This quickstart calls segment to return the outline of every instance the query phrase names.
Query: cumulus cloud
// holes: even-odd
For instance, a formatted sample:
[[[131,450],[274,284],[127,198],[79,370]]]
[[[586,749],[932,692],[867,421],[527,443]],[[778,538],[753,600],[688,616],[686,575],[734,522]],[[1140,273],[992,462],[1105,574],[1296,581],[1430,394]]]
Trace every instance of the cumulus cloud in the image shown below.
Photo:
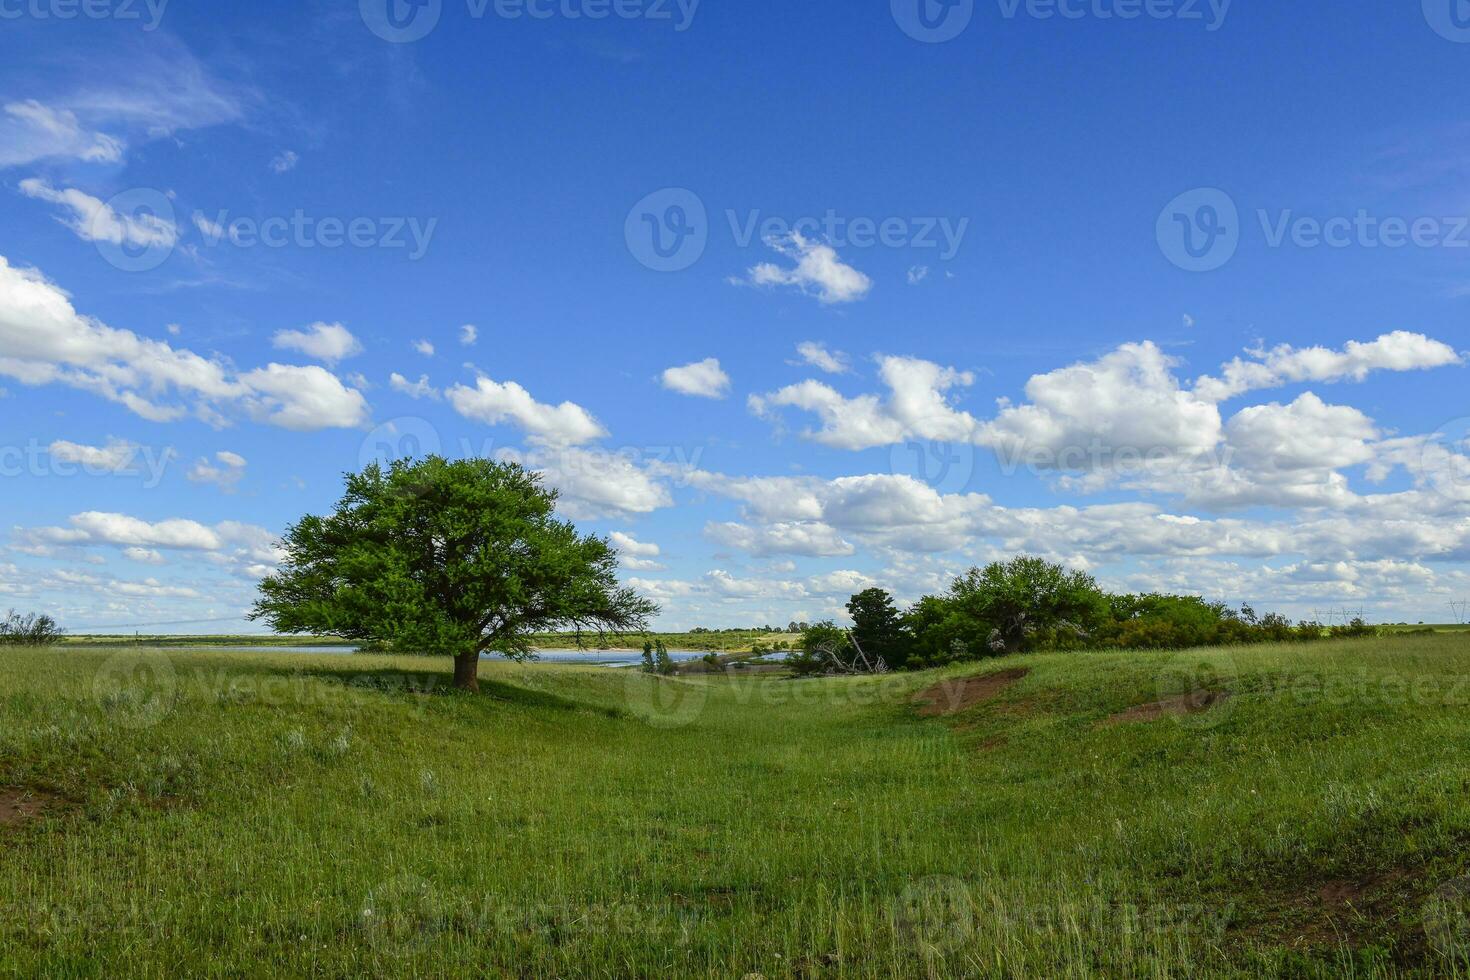
[[[971,441],[978,427],[976,419],[952,406],[950,391],[973,384],[973,374],[914,358],[890,356],[879,359],[879,376],[890,392],[885,400],[871,394],[847,398],[825,383],[809,380],[763,395],[752,395],[748,400],[749,409],[760,418],[777,419],[781,408],[796,408],[816,414],[823,423],[820,429],[803,432],[808,439],[837,448],[856,450],[900,443],[914,438]]]
[[[466,324],[460,327],[460,343],[464,346],[472,346],[476,344],[478,339],[478,330],[476,326],[472,324]]]
[[[611,543],[620,551],[622,567],[637,571],[661,570],[664,566],[656,560],[662,551],[656,543],[642,542],[626,532],[614,531],[610,536]]]
[[[435,347],[432,343],[425,339],[420,339],[412,344],[414,350],[421,355],[427,357],[433,357],[435,353]]]
[[[228,493],[232,493],[245,474],[247,462],[241,455],[228,451],[216,452],[213,462],[207,458],[200,458],[185,476],[191,482],[201,484],[211,484]]]
[[[745,278],[731,280],[737,284],[746,284],[764,287],[792,287],[815,298],[824,305],[849,303],[863,299],[871,289],[873,280],[853,267],[843,263],[832,246],[806,239],[797,232],[787,237],[766,239],[767,246],[792,261],[792,266],[784,267],[775,263],[760,263],[750,268]]]
[[[461,416],[489,424],[511,423],[522,429],[533,443],[557,446],[577,446],[605,437],[608,431],[586,410],[573,402],[567,401],[555,406],[537,402],[525,388],[513,381],[501,383],[482,376],[473,388],[458,384],[444,393],[453,407]]]
[[[1164,354],[1154,343],[1126,344],[1096,361],[1080,363],[1031,378],[1025,388],[1028,403],[1015,406],[1003,401],[999,414],[979,430],[976,441],[997,450],[1005,459],[1048,469],[1087,469],[1110,466],[1122,459],[1133,461],[1196,457],[1212,452],[1222,437],[1222,423],[1217,406],[1182,388],[1173,371],[1178,362]]]
[[[271,363],[264,368],[245,373],[240,379],[252,392],[244,401],[253,417],[280,427],[296,431],[314,431],[325,428],[355,428],[366,424],[370,410],[361,393],[344,385],[337,377],[319,366],[290,366]]]
[[[527,453],[505,452],[502,457],[516,461],[541,474],[547,483],[560,492],[559,509],[569,517],[578,520],[591,520],[647,514],[674,504],[669,491],[657,477],[622,454],[590,449],[563,447],[535,450]]]
[[[390,388],[415,399],[432,399],[437,400],[440,396],[440,391],[431,385],[427,375],[423,375],[415,382],[411,382],[401,374],[395,372],[390,375],[389,384]]]
[[[833,528],[820,522],[780,522],[756,527],[736,522],[711,523],[704,528],[706,536],[719,544],[760,557],[780,555],[794,555],[816,557],[832,557],[853,555],[856,549]]]
[[[341,323],[317,322],[299,331],[289,330],[278,331],[273,337],[272,343],[275,348],[285,350],[294,350],[330,365],[362,353],[363,347],[356,337]]]
[[[721,367],[720,362],[713,357],[702,361],[666,369],[661,376],[662,385],[667,389],[686,395],[714,399],[722,399],[728,395],[731,379]]]
[[[179,234],[176,224],[165,216],[144,212],[124,215],[97,198],[75,189],[59,189],[39,178],[28,178],[20,182],[19,189],[25,196],[59,205],[68,213],[57,219],[81,238],[88,241],[153,248],[171,248],[178,242]]]
[[[1340,351],[1324,347],[1298,348],[1284,344],[1268,349],[1260,348],[1248,351],[1248,358],[1236,358],[1223,367],[1221,377],[1204,376],[1198,380],[1194,388],[1199,397],[1212,402],[1221,401],[1252,391],[1302,382],[1362,381],[1373,371],[1399,372],[1430,369],[1464,363],[1462,355],[1446,344],[1421,334],[1401,330],[1383,335],[1371,342],[1349,341]]]
[[[57,461],[77,464],[94,471],[114,473],[130,471],[141,450],[137,444],[121,440],[110,439],[104,447],[96,447],[65,441],[55,441],[48,446],[48,454]]]
[[[270,169],[277,174],[283,174],[295,169],[299,162],[299,155],[291,150],[287,149],[274,156],[270,163]]]
[[[844,374],[850,370],[850,363],[846,354],[839,351],[831,351],[819,342],[807,341],[797,345],[797,352],[802,362],[815,367],[824,372],[832,374]]]
[[[304,431],[361,425],[369,415],[365,399],[323,368],[275,365],[239,374],[228,364],[111,326],[76,312],[68,295],[37,271],[16,268],[0,255],[0,374],[29,386],[64,384],[116,402],[143,418],[160,422],[180,419],[191,412],[212,423],[220,422],[219,407],[238,406],[249,415],[283,427]]]

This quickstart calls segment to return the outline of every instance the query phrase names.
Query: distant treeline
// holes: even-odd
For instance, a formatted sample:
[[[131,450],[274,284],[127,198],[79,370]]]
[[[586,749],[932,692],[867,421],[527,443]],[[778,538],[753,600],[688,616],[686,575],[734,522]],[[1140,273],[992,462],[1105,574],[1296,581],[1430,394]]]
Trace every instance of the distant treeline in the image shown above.
[[[1295,623],[1277,614],[1260,615],[1248,605],[1238,609],[1199,597],[1161,594],[1111,594],[1100,588],[1092,576],[1038,558],[1021,557],[969,570],[940,595],[925,596],[906,611],[900,611],[887,591],[875,588],[854,595],[846,606],[855,623],[850,632],[830,622],[815,624],[802,633],[799,653],[790,660],[799,673],[818,673],[861,666],[859,651],[871,662],[880,657],[892,669],[925,669],[957,662],[1024,652],[1111,649],[1167,649],[1274,642],[1313,642],[1325,639],[1377,635],[1378,629],[1360,620],[1331,628],[1315,622]]]

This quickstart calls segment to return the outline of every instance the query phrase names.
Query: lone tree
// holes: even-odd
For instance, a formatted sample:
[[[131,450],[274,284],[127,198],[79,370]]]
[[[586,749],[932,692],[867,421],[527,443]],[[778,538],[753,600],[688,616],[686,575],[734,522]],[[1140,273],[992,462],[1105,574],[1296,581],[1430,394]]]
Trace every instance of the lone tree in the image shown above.
[[[376,463],[346,478],[346,492],[329,517],[307,516],[287,529],[280,571],[264,579],[251,618],[265,620],[277,633],[330,635],[454,658],[456,688],[477,691],[479,657],[488,652],[520,660],[531,653],[531,634],[564,629],[602,634],[644,631],[659,607],[616,581],[618,554],[604,538],[579,535],[573,524],[555,518],[556,491],[542,486],[539,477],[515,464],[482,459],[451,461],[434,455],[421,460],[396,460],[386,471]]]
[[[882,658],[888,666],[900,669],[906,665],[909,654],[909,639],[905,625],[889,593],[881,588],[870,588],[852,596],[846,607],[854,622],[852,636],[870,657]]]

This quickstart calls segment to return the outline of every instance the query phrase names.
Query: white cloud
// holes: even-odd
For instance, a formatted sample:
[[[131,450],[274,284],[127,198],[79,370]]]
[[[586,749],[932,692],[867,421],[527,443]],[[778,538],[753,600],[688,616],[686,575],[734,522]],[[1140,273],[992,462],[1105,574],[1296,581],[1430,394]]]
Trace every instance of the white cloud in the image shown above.
[[[705,535],[719,544],[761,557],[780,555],[796,555],[816,557],[849,556],[857,550],[833,528],[820,522],[780,522],[760,527],[734,522],[712,523],[705,527]]]
[[[412,344],[414,350],[421,355],[427,357],[432,357],[435,353],[435,348],[433,344],[427,340],[421,339]]]
[[[298,154],[292,150],[286,149],[277,154],[270,162],[270,169],[277,174],[283,174],[295,169],[300,160]]]
[[[646,558],[657,558],[662,551],[657,544],[641,542],[627,532],[615,531],[610,534],[611,543],[625,554]]]
[[[930,271],[929,267],[921,265],[916,265],[909,269],[907,275],[907,281],[909,285],[917,285],[923,281],[928,277]]]
[[[1151,342],[1127,344],[1093,362],[1084,362],[1031,378],[1025,389],[1029,404],[1014,406],[1003,403],[999,415],[980,429],[977,441],[998,451],[1007,460],[1048,469],[1086,469],[1111,466],[1121,460],[1191,458],[1211,453],[1222,438],[1222,424],[1217,406],[1181,388],[1173,370],[1177,363]]]
[[[153,248],[172,248],[179,239],[178,227],[169,218],[150,213],[122,214],[97,198],[75,189],[57,189],[38,177],[20,181],[19,188],[26,196],[62,206],[70,212],[69,217],[57,219],[81,238],[88,241]]]
[[[973,374],[913,358],[891,356],[879,358],[880,376],[890,392],[885,401],[872,394],[847,398],[828,385],[811,379],[764,395],[752,395],[747,402],[753,414],[765,418],[777,418],[776,408],[797,408],[817,414],[823,424],[821,429],[803,433],[809,439],[838,448],[855,450],[895,444],[911,439],[939,439],[966,442],[973,440],[978,424],[970,414],[955,409],[950,402],[949,391],[973,384]]]
[[[335,375],[318,366],[288,366],[271,363],[264,368],[245,373],[240,379],[252,392],[245,402],[252,416],[280,427],[296,431],[314,431],[326,428],[355,428],[364,425],[369,417],[369,408],[361,393],[344,385]]]
[[[272,344],[277,349],[294,350],[330,365],[362,353],[363,347],[357,338],[340,323],[316,322],[299,331],[291,330],[279,330],[273,337]]]
[[[49,158],[67,158],[100,163],[115,163],[121,161],[125,148],[123,141],[103,133],[84,128],[73,111],[46,105],[33,99],[5,104],[0,119],[0,166],[12,166]]]
[[[563,447],[555,449],[540,449],[528,453],[504,452],[502,457],[519,462],[542,475],[548,483],[560,492],[559,509],[574,520],[592,520],[646,514],[672,505],[673,501],[668,489],[652,475],[622,454],[597,450]]]
[[[78,464],[94,471],[115,473],[131,470],[142,448],[136,444],[110,438],[105,447],[95,447],[64,441],[55,441],[48,446],[48,454],[58,461]]]
[[[389,384],[391,389],[407,395],[415,399],[440,399],[440,392],[430,384],[427,375],[423,375],[415,382],[411,382],[401,374],[395,372],[390,375]]]
[[[1261,348],[1248,351],[1249,359],[1237,358],[1223,366],[1221,379],[1207,376],[1196,381],[1195,389],[1201,399],[1220,402],[1250,391],[1302,382],[1362,381],[1373,371],[1404,371],[1423,370],[1464,363],[1462,355],[1448,345],[1419,334],[1400,330],[1382,336],[1371,342],[1349,341],[1340,351],[1323,347],[1297,348],[1284,344],[1268,350]]]
[[[476,344],[478,339],[478,330],[476,326],[472,324],[465,324],[460,329],[460,343],[464,346],[472,346]]]
[[[445,392],[450,403],[461,416],[490,424],[511,423],[521,428],[532,442],[546,445],[573,446],[584,444],[605,437],[608,433],[587,410],[569,401],[554,406],[537,402],[525,388],[515,382],[500,383],[481,376],[473,388],[458,384]]]
[[[817,342],[807,341],[799,344],[797,348],[798,354],[804,363],[817,367],[821,371],[832,374],[844,374],[850,370],[850,363],[847,355],[839,351],[830,351],[823,345]]]
[[[122,554],[129,560],[143,564],[158,565],[166,565],[166,560],[160,551],[153,549],[131,546],[123,549]]]
[[[774,263],[761,263],[749,268],[746,279],[733,279],[734,283],[766,287],[789,286],[816,298],[825,305],[848,303],[863,299],[871,289],[872,281],[868,276],[841,261],[835,249],[828,245],[808,240],[798,233],[792,233],[789,237],[768,239],[766,243],[770,248],[793,261],[795,265],[786,269]]]
[[[728,395],[731,379],[714,357],[682,366],[668,368],[662,374],[661,379],[664,388],[686,395],[714,399],[722,399]]]
[[[228,493],[232,493],[245,475],[247,462],[241,455],[228,451],[220,451],[215,454],[215,461],[218,465],[206,458],[200,458],[186,475],[188,481],[199,484],[211,484]]]
[[[129,331],[113,328],[76,312],[66,294],[35,270],[17,269],[0,255],[0,374],[31,386],[58,383],[81,389],[124,405],[139,416],[155,421],[170,421],[189,413],[186,405],[159,403],[169,392],[192,397],[197,412],[208,414],[213,403],[239,401],[253,394],[250,385],[219,360],[208,359],[161,341],[145,339]]]
[[[660,554],[659,545],[649,542],[641,542],[628,533],[616,531],[610,535],[611,542],[620,551],[620,563],[625,568],[637,571],[661,570],[664,566],[655,560]]]

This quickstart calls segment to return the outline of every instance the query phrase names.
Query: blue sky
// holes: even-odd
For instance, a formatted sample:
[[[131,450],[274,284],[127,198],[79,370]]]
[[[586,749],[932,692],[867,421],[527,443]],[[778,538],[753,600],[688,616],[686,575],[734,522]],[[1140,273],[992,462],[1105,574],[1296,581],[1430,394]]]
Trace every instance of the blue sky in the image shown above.
[[[1381,619],[1442,620],[1470,590],[1470,480],[1464,388],[1470,277],[1470,128],[1462,107],[1470,41],[1446,2],[1341,6],[1113,0],[925,2],[770,4],[628,0],[212,5],[136,0],[0,0],[0,481],[9,520],[0,532],[0,599],[83,628],[236,631],[285,525],[336,500],[341,473],[393,449],[513,455],[563,489],[566,513],[624,547],[626,577],[663,602],[668,628],[839,617],[848,593],[875,583],[911,600],[971,564],[1025,550],[1083,566],[1113,587],[1193,592],[1304,616],[1347,608]]]

